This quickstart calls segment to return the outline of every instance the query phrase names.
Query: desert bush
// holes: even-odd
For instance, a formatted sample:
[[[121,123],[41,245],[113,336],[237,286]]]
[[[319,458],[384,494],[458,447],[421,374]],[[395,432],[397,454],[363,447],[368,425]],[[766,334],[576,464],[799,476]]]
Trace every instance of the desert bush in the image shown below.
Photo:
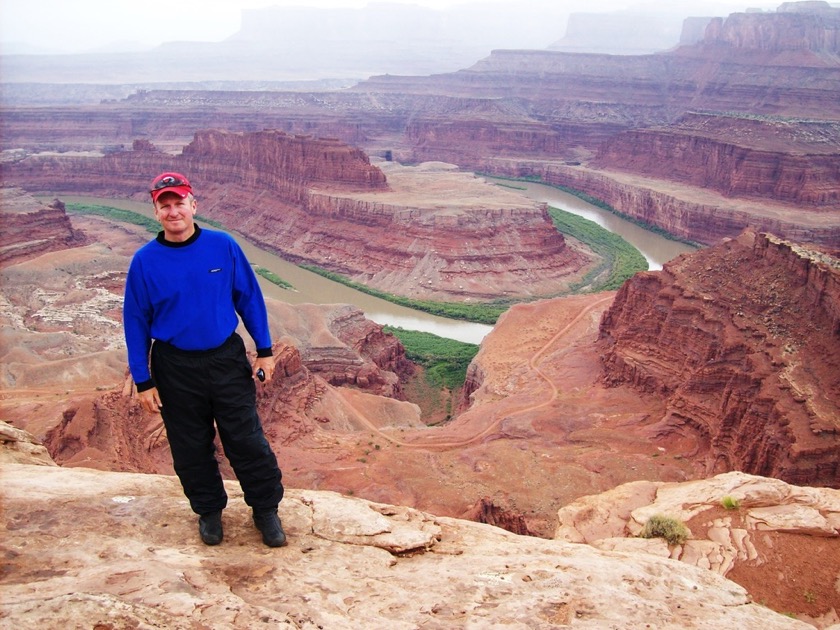
[[[738,509],[740,506],[740,501],[737,499],[729,495],[726,495],[721,500],[721,504],[725,509],[729,510]]]
[[[485,303],[466,303],[438,302],[426,300],[417,300],[388,293],[351,280],[344,276],[310,264],[301,264],[300,267],[331,280],[360,291],[402,306],[452,319],[462,320],[493,325],[499,316],[512,305],[513,301],[500,299]]]
[[[549,214],[556,228],[561,232],[581,241],[602,257],[604,262],[597,268],[591,271],[587,275],[572,291],[574,293],[585,287],[592,292],[618,289],[629,278],[639,271],[646,271],[649,267],[647,261],[641,253],[620,236],[603,228],[595,222],[557,208],[549,207]]]
[[[688,539],[690,532],[683,522],[675,518],[662,515],[654,515],[645,524],[639,536],[643,538],[662,538],[666,540],[669,545],[681,545]]]
[[[293,289],[293,285],[292,285],[273,272],[263,267],[255,266],[254,269],[255,273],[263,277],[270,282],[284,289]]]
[[[161,227],[159,222],[136,212],[106,206],[75,203],[67,203],[65,207],[66,211],[77,214],[100,216],[112,220],[141,226],[151,233],[157,233]]]

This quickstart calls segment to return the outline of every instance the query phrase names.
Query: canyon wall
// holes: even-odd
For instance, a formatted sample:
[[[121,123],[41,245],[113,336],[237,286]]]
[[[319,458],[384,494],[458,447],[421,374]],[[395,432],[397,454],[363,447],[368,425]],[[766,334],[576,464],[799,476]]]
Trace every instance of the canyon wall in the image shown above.
[[[603,381],[612,386],[625,385],[666,399],[666,414],[650,430],[652,435],[682,434],[694,436],[698,443],[696,457],[705,462],[707,473],[737,470],[779,478],[790,482],[837,487],[840,479],[840,289],[840,259],[763,234],[745,232],[736,239],[668,263],[661,272],[638,274],[625,284],[601,320],[599,342],[603,350]]]
[[[693,114],[685,117],[670,127],[627,130],[616,134],[608,143],[604,143],[593,165],[600,168],[640,174],[713,190],[729,198],[778,201],[806,207],[810,210],[834,209],[840,206],[840,162],[837,155],[840,144],[840,121],[770,120]],[[698,159],[685,159],[687,155]]]
[[[334,187],[344,190],[387,190],[385,176],[362,151],[334,139],[288,134],[275,130],[252,133],[235,133],[209,130],[197,132],[177,156],[163,151],[147,140],[134,140],[131,150],[112,152],[105,156],[48,154],[2,164],[2,178],[24,183],[30,190],[59,190],[69,193],[124,197],[134,195],[148,199],[148,183],[156,173],[165,170],[178,170],[188,174],[197,191],[212,183],[220,187],[234,186],[270,194],[290,203],[301,203],[309,186]],[[138,174],[147,174],[141,180]]]
[[[435,165],[415,169],[387,163],[377,168],[360,149],[329,139],[271,131],[240,133],[211,130],[198,132],[179,155],[171,155],[140,139],[134,142],[131,150],[99,156],[36,155],[3,165],[3,175],[33,190],[60,191],[64,193],[148,199],[145,189],[153,173],[169,170],[188,173],[199,201],[199,213],[235,229],[255,243],[294,262],[313,264],[382,290],[419,299],[450,300],[456,298],[494,299],[500,295],[516,296],[553,295],[568,289],[595,258],[567,247],[563,236],[554,228],[545,206],[466,174]],[[137,181],[137,173],[147,173],[143,181]],[[382,168],[388,168],[390,184]]]
[[[705,43],[712,45],[722,45],[736,48],[775,52],[782,51],[810,51],[833,54],[840,53],[840,10],[825,1],[784,2],[775,13],[739,13],[731,15],[725,20],[721,18],[712,19],[706,30]]]
[[[211,130],[195,134],[194,140],[185,146],[178,160],[184,170],[198,174],[202,179],[222,187],[231,184],[258,191],[270,191],[286,201],[302,203],[307,187],[334,188],[345,192],[359,190],[388,190],[385,175],[375,166],[371,165],[368,157],[361,150],[334,139],[297,135],[292,136],[276,130],[239,134]]]
[[[813,243],[834,251],[840,250],[840,226],[836,207],[826,207],[819,211],[793,205],[754,199],[750,201],[727,197],[703,187],[666,185],[663,180],[639,177],[616,170],[595,170],[579,165],[499,158],[482,160],[476,168],[507,177],[536,178],[546,183],[579,191],[605,203],[622,215],[685,240],[711,245],[724,238],[736,235],[747,228],[768,231],[799,242]]]
[[[0,266],[13,265],[49,252],[85,244],[84,235],[73,228],[60,201],[56,200],[50,205],[43,204],[16,188],[0,187],[0,206],[3,220],[0,232]]]

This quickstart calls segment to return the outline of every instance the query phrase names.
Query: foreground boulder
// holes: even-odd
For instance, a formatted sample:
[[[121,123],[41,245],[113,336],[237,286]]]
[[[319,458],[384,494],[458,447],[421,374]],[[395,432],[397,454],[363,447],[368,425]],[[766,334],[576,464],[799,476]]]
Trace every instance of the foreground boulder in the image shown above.
[[[555,538],[569,542],[587,543],[599,549],[651,554],[675,559],[725,575],[746,587],[757,601],[772,601],[775,608],[811,621],[820,628],[840,623],[840,490],[792,486],[783,481],[731,471],[713,478],[681,483],[642,481],[628,483],[598,495],[582,497],[561,509]],[[671,545],[662,537],[638,538],[653,517],[672,519],[687,526],[687,540]]]
[[[446,627],[546,628],[571,625],[587,628],[629,627],[694,628],[728,627],[774,629],[811,627],[754,603],[743,588],[711,571],[645,553],[631,554],[597,550],[590,546],[518,536],[496,528],[324,492],[289,490],[279,510],[291,543],[280,550],[263,547],[236,484],[227,482],[231,501],[224,515],[225,543],[215,548],[204,547],[198,537],[194,520],[175,477],[5,463],[2,469],[2,496],[6,524],[3,623],[24,627],[92,628],[99,627],[229,628],[294,626],[300,628],[389,628]]]

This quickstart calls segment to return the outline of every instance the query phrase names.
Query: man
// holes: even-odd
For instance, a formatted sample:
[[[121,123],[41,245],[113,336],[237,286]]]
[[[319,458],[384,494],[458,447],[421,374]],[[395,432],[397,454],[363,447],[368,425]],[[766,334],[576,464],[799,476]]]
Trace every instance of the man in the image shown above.
[[[287,543],[276,509],[283,496],[282,475],[257,415],[255,377],[270,382],[274,369],[266,308],[257,280],[240,247],[225,233],[201,228],[194,222],[197,206],[189,181],[180,173],[166,172],[153,179],[150,190],[156,218],[164,229],[133,256],[127,276],[123,317],[130,369],[143,409],[162,415],[176,471],[193,511],[199,515],[199,533],[204,544],[217,545],[223,540],[222,511],[228,502],[215,454],[216,426],[226,455],[243,489],[245,502],[252,508],[254,522],[267,546],[278,547]],[[255,343],[258,355],[253,365],[249,363],[242,338],[236,332],[238,314]]]

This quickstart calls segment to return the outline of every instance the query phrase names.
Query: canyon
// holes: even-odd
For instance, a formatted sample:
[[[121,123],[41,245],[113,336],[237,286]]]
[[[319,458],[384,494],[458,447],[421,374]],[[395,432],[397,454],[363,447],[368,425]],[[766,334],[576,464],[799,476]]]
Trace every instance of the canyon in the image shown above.
[[[312,264],[380,290],[412,298],[442,301],[512,299],[561,294],[602,258],[579,242],[572,248],[552,224],[545,206],[444,164],[428,163],[411,168],[388,162],[376,167],[362,151],[336,140],[269,131],[241,133],[214,130],[201,132],[175,157],[144,141],[136,141],[130,150],[102,156],[34,156],[5,166],[3,177],[35,190],[129,198],[146,198],[146,181],[137,181],[137,172],[154,173],[171,170],[188,173],[200,204],[200,215],[235,228],[256,244],[294,262]]]
[[[350,500],[400,505],[440,518],[464,518],[547,540],[556,533],[559,510],[627,484],[654,484],[638,496],[648,497],[655,484],[684,484],[730,470],[783,479],[798,486],[837,486],[840,391],[837,380],[840,263],[835,257],[764,234],[749,233],[671,262],[662,271],[639,274],[617,292],[558,298],[513,306],[503,315],[471,364],[458,417],[442,426],[428,427],[417,405],[405,400],[405,385],[415,370],[398,341],[349,305],[291,305],[267,301],[280,376],[259,391],[259,411],[291,492],[289,519],[295,523],[296,492],[331,490]],[[43,445],[62,469],[172,476],[171,460],[159,417],[141,412],[126,370],[118,315],[123,281],[131,253],[150,236],[139,227],[88,216],[72,216],[70,221],[89,243],[3,265],[2,415],[13,427],[33,434],[23,443]],[[821,586],[819,606],[793,605],[804,585],[795,573],[787,574],[779,591],[770,597],[753,567],[791,562],[792,555],[773,555],[765,545],[784,543],[754,534],[758,556],[734,542],[723,553],[701,539],[676,555],[707,570],[712,564],[781,611],[793,611],[818,627],[829,627],[839,604],[836,592]],[[833,518],[815,543],[823,554],[836,554],[838,527]],[[833,585],[832,563],[808,569],[819,584]],[[716,485],[706,500],[711,511],[722,493],[742,496],[731,486]],[[650,543],[644,553],[669,556],[672,551]],[[732,520],[732,541],[741,540],[742,521]],[[173,513],[165,518],[186,527],[189,519]],[[35,521],[15,517],[22,533]],[[732,264],[752,273],[731,273]],[[732,561],[718,564],[718,552]],[[626,503],[614,501],[620,515]]]
[[[622,214],[691,241],[709,244],[749,227],[837,249],[838,173],[840,67],[838,61],[839,9],[820,3],[788,3],[772,13],[738,13],[711,20],[701,41],[658,54],[617,56],[538,50],[497,50],[467,69],[428,76],[381,75],[342,90],[311,92],[146,89],[120,100],[85,106],[8,107],[4,113],[4,179],[16,183],[9,162],[43,152],[116,151],[140,139],[175,154],[191,143],[195,132],[213,129],[246,132],[275,129],[288,133],[340,139],[374,157],[388,156],[401,163],[447,162],[466,170],[516,177],[538,177],[548,183],[575,188],[603,201]]]
[[[840,9],[813,2],[784,4],[779,11],[709,20],[703,39],[665,53],[620,57],[541,50],[498,50],[468,69],[430,76],[379,76],[337,92],[147,90],[100,105],[5,108],[2,144],[0,275],[0,401],[3,471],[14,615],[40,621],[30,599],[45,599],[51,620],[71,610],[92,621],[111,606],[130,620],[207,622],[214,610],[231,625],[263,619],[350,627],[357,618],[447,625],[468,623],[619,625],[629,620],[667,627],[702,627],[710,615],[747,627],[834,627],[839,624],[840,372]],[[151,236],[142,227],[64,212],[63,194],[145,200],[150,176],[167,169],[188,172],[199,198],[199,213],[296,262],[313,263],[375,288],[422,299],[463,301],[520,300],[502,315],[471,364],[453,420],[433,426],[411,399],[411,382],[423,376],[398,341],[353,306],[267,303],[279,377],[259,390],[259,411],[291,493],[281,509],[293,535],[293,561],[285,565],[242,543],[251,534],[243,505],[229,510],[235,544],[218,550],[199,549],[176,483],[160,417],[142,412],[127,373],[120,321],[123,285],[129,258]],[[599,261],[592,251],[553,228],[545,206],[473,173],[536,179],[594,196],[630,218],[706,247],[630,279],[618,291],[559,296]],[[685,545],[637,538],[645,521],[658,512],[681,518],[691,530]],[[374,610],[354,589],[379,593],[393,575],[409,576]],[[292,575],[308,589],[268,598],[269,586]],[[58,522],[78,522],[78,541],[54,545]],[[421,588],[417,573],[454,577]],[[32,574],[36,553],[47,553],[49,569]],[[62,585],[66,575],[85,586],[72,596]],[[138,518],[152,523],[135,543]],[[105,512],[112,529],[93,521]]]

